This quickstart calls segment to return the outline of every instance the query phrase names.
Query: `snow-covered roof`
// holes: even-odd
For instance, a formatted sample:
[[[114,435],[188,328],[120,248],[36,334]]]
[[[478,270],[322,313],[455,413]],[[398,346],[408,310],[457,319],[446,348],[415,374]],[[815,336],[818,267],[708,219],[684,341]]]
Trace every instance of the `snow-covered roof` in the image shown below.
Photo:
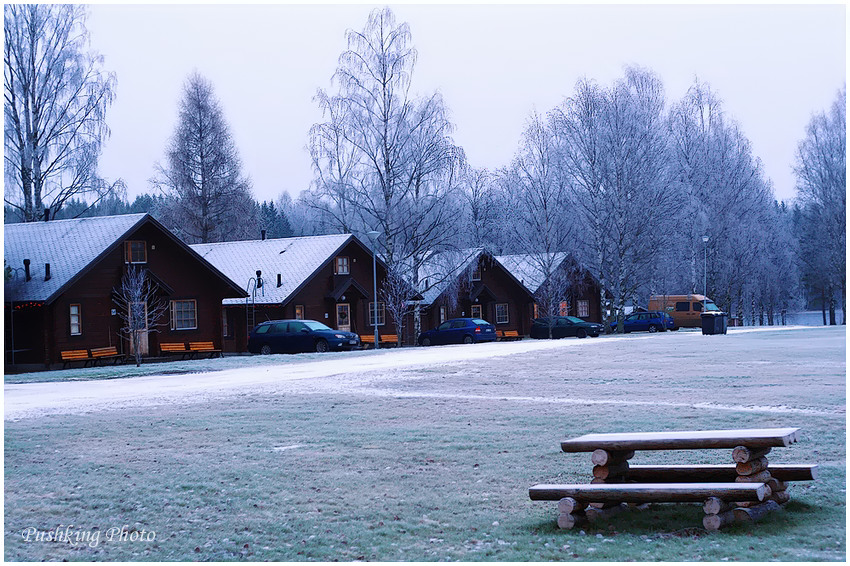
[[[484,248],[466,248],[468,249],[433,254],[420,268],[419,276],[420,286],[427,281],[429,285],[427,289],[421,293],[423,298],[422,304],[431,304],[470,267],[473,262],[477,262],[480,256],[485,252]]]
[[[545,273],[541,266],[544,262],[540,260],[545,257],[552,258],[554,261],[553,265],[560,265],[569,255],[564,252],[557,252],[553,254],[541,255],[524,254],[496,256],[495,259],[523,285],[530,293],[535,294],[545,281]]]
[[[145,220],[145,213],[123,215],[47,221],[4,225],[4,257],[6,265],[16,270],[12,280],[4,285],[6,301],[50,301],[66,285],[114,245],[123,240],[125,235]],[[31,281],[24,282],[23,259],[30,259]],[[50,263],[51,278],[45,282],[45,263]]]
[[[281,304],[302,287],[313,274],[327,262],[332,260],[341,248],[356,238],[349,234],[242,241],[191,245],[190,247],[249,293],[249,280],[256,277],[256,271],[261,270],[264,284],[256,293],[256,304]],[[226,299],[222,302],[227,305],[244,304],[244,299]],[[277,287],[277,274],[281,274],[281,286]]]

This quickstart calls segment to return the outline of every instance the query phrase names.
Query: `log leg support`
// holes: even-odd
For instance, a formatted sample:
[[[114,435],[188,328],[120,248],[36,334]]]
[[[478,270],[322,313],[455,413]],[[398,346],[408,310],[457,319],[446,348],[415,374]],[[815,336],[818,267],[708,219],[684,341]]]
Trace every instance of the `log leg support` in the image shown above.
[[[608,519],[618,514],[629,507],[626,503],[622,503],[615,506],[603,508],[589,507],[584,511],[589,522],[596,522]]]
[[[585,514],[581,512],[577,512],[572,514],[564,513],[558,515],[557,524],[560,529],[571,529],[575,527],[587,523],[587,518]]]

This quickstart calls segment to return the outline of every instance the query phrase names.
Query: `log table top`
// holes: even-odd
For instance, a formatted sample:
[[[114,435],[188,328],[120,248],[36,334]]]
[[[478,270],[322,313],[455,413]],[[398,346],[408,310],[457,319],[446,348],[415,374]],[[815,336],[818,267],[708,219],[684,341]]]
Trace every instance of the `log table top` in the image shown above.
[[[751,429],[651,432],[589,434],[561,442],[563,452],[592,452],[598,449],[609,451],[699,449],[712,448],[734,448],[741,446],[752,448],[787,447],[798,440],[798,428],[773,428],[771,429]]]

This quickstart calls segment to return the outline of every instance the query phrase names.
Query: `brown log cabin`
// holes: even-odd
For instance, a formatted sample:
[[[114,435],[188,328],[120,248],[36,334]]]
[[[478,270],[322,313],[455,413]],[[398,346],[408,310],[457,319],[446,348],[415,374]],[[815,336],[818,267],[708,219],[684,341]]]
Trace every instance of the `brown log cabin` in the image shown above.
[[[247,348],[247,335],[255,325],[268,320],[295,319],[313,319],[333,328],[368,335],[373,334],[373,258],[370,249],[352,234],[343,234],[192,245],[195,251],[242,286],[248,299],[224,299],[222,319],[225,352],[244,352]],[[379,334],[394,333],[395,329],[382,302],[377,302]],[[379,294],[386,275],[386,265],[377,257],[377,284]]]
[[[244,297],[246,293],[235,283],[205,260],[147,213],[4,225],[4,250],[7,273],[5,284],[5,365],[19,371],[30,364],[51,365],[60,361],[62,351],[114,347],[122,354],[131,352],[129,340],[120,330],[123,325],[116,294],[127,267],[133,265],[143,269],[155,288],[157,300],[167,307],[161,320],[141,336],[140,346],[144,356],[158,356],[160,343],[211,341],[217,349],[222,349],[221,304],[224,299]]]
[[[517,331],[521,336],[530,333],[530,315],[534,301],[531,293],[489,253],[482,248],[472,248],[431,258],[421,270],[420,285],[423,299],[420,305],[421,331],[434,328],[446,320],[453,318],[481,318],[493,324],[497,331]],[[410,314],[405,341],[412,344],[416,342],[413,314]]]
[[[559,306],[559,316],[574,316],[589,322],[603,322],[603,314],[600,285],[588,270],[581,267],[574,257],[567,253],[560,252],[546,257],[554,258],[551,264],[561,271],[567,284],[567,290]],[[530,254],[496,256],[495,259],[509,272],[520,281],[532,296],[537,296],[546,281],[541,268],[542,262],[537,257]],[[531,313],[532,319],[546,314],[540,313],[535,305]]]

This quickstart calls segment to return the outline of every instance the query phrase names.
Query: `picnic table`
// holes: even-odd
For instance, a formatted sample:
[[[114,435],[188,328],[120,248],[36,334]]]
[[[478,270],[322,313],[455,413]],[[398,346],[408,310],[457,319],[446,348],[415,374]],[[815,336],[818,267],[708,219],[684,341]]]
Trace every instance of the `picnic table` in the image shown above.
[[[705,514],[703,525],[709,530],[716,530],[731,523],[755,521],[789,501],[787,481],[815,480],[818,466],[809,464],[786,464],[770,466],[766,456],[772,448],[786,447],[799,440],[799,428],[648,432],[589,434],[561,442],[562,451],[570,453],[590,452],[593,466],[591,484],[537,485],[529,489],[531,500],[555,500],[559,502],[559,527],[570,528],[586,520],[600,520],[638,503],[702,501]],[[700,450],[705,449],[731,449],[732,463],[728,465],[629,465],[637,451],[680,450]]]

